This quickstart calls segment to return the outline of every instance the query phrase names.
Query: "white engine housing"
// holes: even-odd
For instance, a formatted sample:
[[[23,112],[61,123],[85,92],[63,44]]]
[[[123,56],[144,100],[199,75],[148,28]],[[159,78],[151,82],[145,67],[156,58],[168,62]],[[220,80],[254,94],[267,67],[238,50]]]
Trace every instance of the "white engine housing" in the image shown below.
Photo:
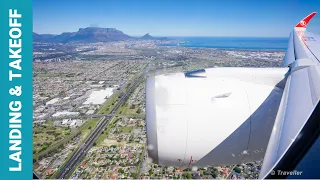
[[[168,165],[185,167],[188,166],[199,166],[233,164],[237,164],[255,160],[263,159],[280,102],[288,69],[286,68],[209,68],[211,69],[202,70],[186,73],[180,73],[165,75],[161,75],[148,78],[146,84],[146,102],[147,136],[149,157],[153,158],[153,162],[162,165]]]

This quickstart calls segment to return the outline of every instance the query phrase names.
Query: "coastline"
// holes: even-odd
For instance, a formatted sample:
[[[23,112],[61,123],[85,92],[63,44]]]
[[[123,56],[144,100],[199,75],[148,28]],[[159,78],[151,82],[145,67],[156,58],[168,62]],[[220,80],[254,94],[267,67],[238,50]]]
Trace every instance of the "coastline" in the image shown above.
[[[286,51],[288,38],[280,37],[172,37],[171,41],[157,44],[156,45],[161,47],[173,47],[196,48],[205,48],[205,49],[209,48],[225,50],[234,50],[257,51]]]

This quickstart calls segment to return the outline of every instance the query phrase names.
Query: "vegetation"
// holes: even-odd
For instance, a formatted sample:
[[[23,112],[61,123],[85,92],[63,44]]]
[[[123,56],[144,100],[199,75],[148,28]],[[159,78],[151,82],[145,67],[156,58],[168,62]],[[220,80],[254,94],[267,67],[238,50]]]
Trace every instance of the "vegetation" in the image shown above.
[[[120,118],[116,117],[112,118],[114,119],[109,120],[107,127],[107,129],[105,129],[103,134],[100,135],[96,142],[97,142],[97,145],[100,145],[104,140],[107,136],[111,128],[115,127],[116,123]]]
[[[33,153],[35,157],[38,157],[40,152],[42,156],[49,152],[46,150],[50,150],[53,145],[56,149],[57,148],[59,147],[61,143],[58,143],[62,141],[64,142],[67,140],[65,139],[70,140],[74,137],[76,133],[71,134],[71,130],[69,128],[61,127],[56,127],[45,125],[41,125],[43,126],[35,126],[33,130]]]
[[[153,172],[151,168],[149,171],[149,176],[152,176]]]
[[[126,92],[132,87],[133,83],[130,82],[125,85],[119,90],[116,90],[110,98],[106,101],[98,112],[97,114],[109,114],[114,107],[119,101],[125,93]],[[116,114],[135,114],[138,109],[136,107],[133,109],[130,108],[126,102],[127,101],[129,97],[129,96],[124,100],[125,102],[117,111]],[[133,77],[132,82],[138,78],[139,78],[142,73],[139,73]]]
[[[185,179],[192,179],[192,175],[189,173],[183,173],[182,177]]]
[[[235,167],[233,170],[237,173],[241,173],[241,169],[239,167]]]
[[[119,168],[118,172],[120,173],[124,173],[124,170],[120,168]]]
[[[81,73],[61,73],[53,74],[41,73],[37,75],[39,76],[37,77],[59,77],[63,76],[68,77],[72,77],[81,75]]]
[[[93,126],[93,130],[95,128],[98,123],[100,119],[98,118],[91,118],[93,119],[88,119],[88,121],[80,127],[81,133],[83,138],[81,139],[84,139],[91,131]]]
[[[133,127],[119,127],[119,130],[123,133],[130,133],[133,129]]]

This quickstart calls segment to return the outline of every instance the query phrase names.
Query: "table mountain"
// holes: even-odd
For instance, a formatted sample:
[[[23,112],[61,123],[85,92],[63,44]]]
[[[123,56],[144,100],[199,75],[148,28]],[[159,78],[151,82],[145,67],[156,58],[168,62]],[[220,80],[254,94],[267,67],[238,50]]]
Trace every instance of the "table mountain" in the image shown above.
[[[34,42],[55,42],[59,43],[78,42],[103,42],[118,41],[131,39],[133,38],[125,34],[121,31],[114,28],[106,28],[92,27],[88,27],[86,28],[81,28],[76,32],[66,32],[59,35],[42,35],[35,33],[33,33],[33,38]]]

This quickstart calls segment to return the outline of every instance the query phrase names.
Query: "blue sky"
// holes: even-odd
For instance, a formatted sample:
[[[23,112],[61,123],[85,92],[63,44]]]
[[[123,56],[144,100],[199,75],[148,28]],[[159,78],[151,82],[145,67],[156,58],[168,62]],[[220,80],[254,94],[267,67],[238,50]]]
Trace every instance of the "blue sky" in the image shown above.
[[[34,32],[42,34],[59,34],[63,32],[72,32],[76,31],[80,28],[92,26],[116,28],[131,36],[138,36],[148,33],[155,36],[223,36],[256,37],[287,37],[294,26],[298,22],[304,17],[314,11],[319,12],[309,24],[308,30],[320,33],[320,0],[33,0],[33,24]]]

